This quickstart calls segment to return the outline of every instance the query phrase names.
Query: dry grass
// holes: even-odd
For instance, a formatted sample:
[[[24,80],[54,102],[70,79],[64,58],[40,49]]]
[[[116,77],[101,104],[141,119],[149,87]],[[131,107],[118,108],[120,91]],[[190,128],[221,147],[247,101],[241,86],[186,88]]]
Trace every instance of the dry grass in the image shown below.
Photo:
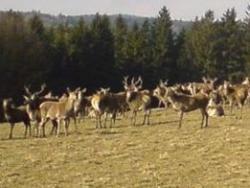
[[[71,133],[67,138],[62,134],[59,138],[52,136],[45,138],[34,138],[22,139],[24,127],[20,125],[15,126],[13,140],[6,139],[10,128],[7,124],[0,124],[0,187],[21,187],[25,188],[30,187],[107,187],[179,187],[183,188],[194,187],[250,187],[250,134],[249,115],[250,109],[245,109],[243,120],[239,120],[232,116],[210,119],[209,127],[205,129],[200,129],[200,116],[199,111],[190,113],[184,116],[183,127],[177,130],[178,118],[177,113],[171,110],[165,111],[156,111],[152,113],[152,126],[129,126],[129,120],[118,120],[115,129],[96,130],[94,121],[87,120],[79,125],[80,133],[76,135],[72,126]],[[47,132],[52,127],[48,125]]]

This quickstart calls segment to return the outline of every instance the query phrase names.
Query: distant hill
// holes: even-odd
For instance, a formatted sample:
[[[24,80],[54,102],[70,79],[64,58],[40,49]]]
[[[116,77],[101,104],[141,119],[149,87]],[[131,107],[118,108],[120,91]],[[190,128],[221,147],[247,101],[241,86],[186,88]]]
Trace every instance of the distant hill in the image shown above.
[[[35,11],[30,11],[32,12],[19,12],[24,15],[25,19],[29,19],[35,15],[38,14],[43,21],[46,27],[47,26],[57,26],[61,24],[67,23],[69,26],[73,26],[77,24],[80,18],[82,18],[88,23],[89,23],[94,19],[95,15],[86,15],[72,16],[68,16],[60,14],[55,16],[55,15],[46,14]],[[155,18],[151,17],[144,17],[132,15],[122,15],[130,28],[136,21],[140,26],[147,18],[150,22],[153,22]],[[192,26],[192,22],[191,21],[173,20],[173,30],[175,33],[179,33],[183,28],[187,29],[191,27]],[[107,15],[110,19],[112,26],[118,16],[118,15]],[[2,11],[0,11],[0,12],[4,12]]]

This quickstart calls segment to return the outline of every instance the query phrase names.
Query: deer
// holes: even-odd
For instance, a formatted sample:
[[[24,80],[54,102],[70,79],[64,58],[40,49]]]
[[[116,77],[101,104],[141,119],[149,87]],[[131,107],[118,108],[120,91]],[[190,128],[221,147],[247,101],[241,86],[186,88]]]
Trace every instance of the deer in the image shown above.
[[[151,105],[151,96],[149,91],[147,90],[141,90],[142,88],[143,82],[140,76],[139,77],[135,82],[134,78],[133,77],[129,85],[128,80],[128,76],[125,76],[123,80],[123,85],[125,90],[126,96],[126,100],[130,110],[132,111],[131,124],[135,126],[136,124],[136,120],[138,111],[143,110],[144,112],[144,117],[142,125],[146,125],[145,124],[149,125],[150,123]]]
[[[82,118],[83,117],[85,113],[85,109],[87,104],[87,101],[84,95],[86,93],[87,89],[86,88],[79,90],[77,94],[77,100],[75,101],[74,108],[74,114],[76,119],[78,117],[79,118],[79,122],[80,122],[80,118]],[[75,123],[76,125],[76,120]]]
[[[23,122],[25,126],[25,129],[24,138],[26,138],[28,129],[29,129],[29,136],[31,136],[31,128],[29,116],[26,110],[25,106],[21,106],[17,107],[14,106],[13,102],[14,101],[10,98],[3,100],[3,106],[4,116],[8,123],[9,121],[10,125],[10,128],[9,139],[12,139],[13,135],[13,130],[16,123]]]
[[[63,122],[64,126],[65,136],[68,136],[69,118],[73,116],[72,115],[74,112],[74,104],[77,99],[77,93],[80,89],[79,88],[74,91],[72,91],[68,88],[67,87],[68,97],[63,100],[57,102],[53,101],[48,101],[44,102],[39,106],[41,115],[41,121],[39,124],[39,136],[45,137],[45,126],[48,121],[51,120],[52,122],[55,121],[57,122],[57,136],[59,136],[60,132],[61,122]]]
[[[168,102],[166,102],[164,98],[161,96],[165,96],[167,85],[168,87],[168,82],[163,82],[161,79],[158,84],[154,90],[153,91],[153,97],[154,95],[157,99],[158,97],[159,102],[158,107],[162,106],[160,105],[162,104],[166,107],[168,106]]]
[[[218,90],[213,90],[209,95],[209,99],[210,97],[207,107],[207,112],[210,117],[218,117],[223,116],[225,115],[224,110],[221,104],[223,100]]]
[[[110,126],[110,128],[112,128],[112,124],[116,125],[115,124],[117,113],[121,108],[121,101],[122,95],[120,94],[114,94],[110,92],[110,88],[101,88],[97,93],[93,95],[91,100],[91,104],[95,112],[96,118],[96,128],[100,127],[101,129],[102,127],[102,123],[101,118],[105,113],[105,117],[104,128],[106,128],[106,121],[109,114],[111,115]]]
[[[183,117],[184,113],[190,112],[195,110],[200,109],[202,117],[201,128],[209,126],[208,125],[208,115],[206,111],[207,103],[208,105],[209,98],[208,96],[202,93],[199,93],[195,95],[192,95],[192,96],[176,92],[174,88],[170,87],[165,87],[165,95],[161,95],[161,94],[157,92],[157,89],[155,90],[154,95],[160,98],[166,102],[170,102],[173,108],[180,113],[179,120],[179,126],[177,127],[181,128],[182,122]],[[205,118],[205,122],[204,124],[204,120]]]
[[[26,110],[29,116],[30,120],[31,121],[35,122],[35,127],[36,131],[35,135],[38,136],[38,127],[41,120],[40,107],[39,109],[40,104],[46,101],[58,101],[58,98],[51,95],[53,94],[50,92],[46,95],[43,96],[44,93],[46,88],[46,84],[42,84],[40,90],[35,92],[31,92],[29,88],[30,87],[24,86],[25,93],[27,94],[23,95],[24,99],[24,105],[26,106]],[[56,126],[56,122],[52,122],[54,126]]]
[[[238,118],[242,119],[242,113],[244,104],[248,96],[249,90],[249,85],[244,84],[232,85],[227,81],[224,81],[223,87],[223,91],[229,102],[230,111],[231,115],[233,110],[233,105],[236,104],[240,109],[240,117]]]
[[[193,96],[194,95],[200,92],[201,90],[204,93],[209,94],[211,91],[215,89],[215,82],[219,79],[217,78],[212,79],[210,78],[202,77],[203,82],[193,82],[188,84],[187,88],[190,92]]]

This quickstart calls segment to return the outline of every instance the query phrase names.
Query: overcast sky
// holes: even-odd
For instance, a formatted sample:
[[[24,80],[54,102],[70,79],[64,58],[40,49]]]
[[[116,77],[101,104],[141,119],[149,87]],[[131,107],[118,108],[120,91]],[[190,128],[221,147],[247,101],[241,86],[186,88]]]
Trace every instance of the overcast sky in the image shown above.
[[[193,20],[197,16],[202,16],[206,10],[210,9],[215,11],[216,18],[220,18],[227,8],[232,8],[233,6],[237,10],[238,18],[244,18],[247,5],[250,1],[246,0],[0,0],[0,10],[7,10],[11,9],[24,11],[39,10],[44,13],[57,14],[61,13],[68,15],[93,14],[97,12],[104,14],[116,14],[120,13],[125,14],[130,14],[142,16],[148,16],[155,17],[162,6],[166,6],[170,10],[171,16],[174,19]]]

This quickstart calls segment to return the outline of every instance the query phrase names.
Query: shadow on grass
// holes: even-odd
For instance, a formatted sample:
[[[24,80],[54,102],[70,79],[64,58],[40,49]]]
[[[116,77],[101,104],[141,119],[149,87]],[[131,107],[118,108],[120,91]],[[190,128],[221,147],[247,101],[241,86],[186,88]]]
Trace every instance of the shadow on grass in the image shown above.
[[[26,137],[28,138],[20,137],[13,137],[12,139],[6,138],[1,138],[0,140],[3,141],[9,141],[22,140],[26,140],[34,137]]]
[[[104,135],[111,135],[122,134],[122,132],[113,130],[111,129],[103,129],[99,131],[99,134]]]

